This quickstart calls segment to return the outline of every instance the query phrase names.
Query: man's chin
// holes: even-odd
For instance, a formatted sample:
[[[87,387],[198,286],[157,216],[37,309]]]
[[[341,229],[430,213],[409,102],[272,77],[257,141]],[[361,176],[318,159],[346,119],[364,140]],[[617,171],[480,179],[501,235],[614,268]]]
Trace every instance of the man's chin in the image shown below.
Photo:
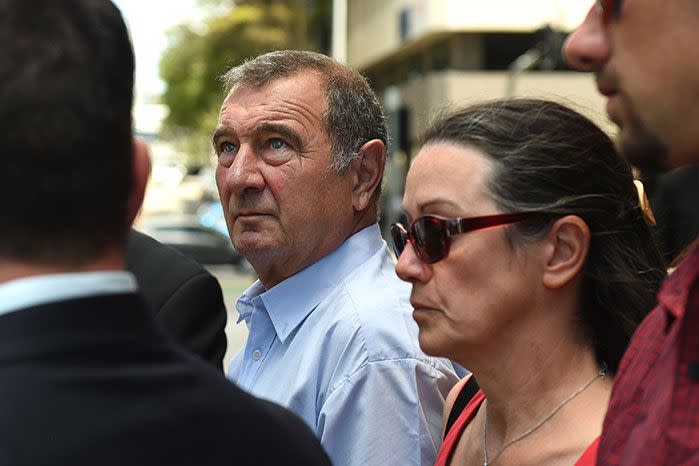
[[[619,149],[622,156],[633,166],[637,168],[644,173],[660,173],[668,170],[667,161],[667,149],[662,142],[648,131],[639,123],[628,125],[620,130],[619,137]]]
[[[234,238],[233,245],[237,251],[251,263],[264,258],[273,253],[277,246],[269,241],[269,237],[263,233],[251,232],[245,232],[235,236]]]
[[[252,238],[242,238],[238,237],[233,243],[236,250],[245,257],[263,253],[268,249],[263,242],[263,240]]]

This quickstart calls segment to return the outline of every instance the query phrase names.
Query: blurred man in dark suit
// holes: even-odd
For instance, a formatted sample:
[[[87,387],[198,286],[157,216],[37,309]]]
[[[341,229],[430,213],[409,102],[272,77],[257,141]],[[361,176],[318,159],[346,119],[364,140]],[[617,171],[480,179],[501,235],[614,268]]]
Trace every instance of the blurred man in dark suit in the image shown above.
[[[3,130],[0,140],[0,198],[3,203],[0,223],[0,466],[101,465],[327,465],[329,460],[303,422],[281,408],[243,393],[207,364],[176,348],[159,330],[138,292],[135,277],[124,270],[124,251],[129,228],[143,198],[148,169],[146,146],[131,137],[131,112],[134,62],[127,32],[118,10],[107,0],[0,0],[0,120]]]
[[[168,336],[183,347],[222,370],[222,362],[226,349],[225,327],[227,318],[221,287],[215,277],[194,260],[140,232],[133,230],[128,235],[126,250],[126,267],[136,278],[140,292],[156,319]]]

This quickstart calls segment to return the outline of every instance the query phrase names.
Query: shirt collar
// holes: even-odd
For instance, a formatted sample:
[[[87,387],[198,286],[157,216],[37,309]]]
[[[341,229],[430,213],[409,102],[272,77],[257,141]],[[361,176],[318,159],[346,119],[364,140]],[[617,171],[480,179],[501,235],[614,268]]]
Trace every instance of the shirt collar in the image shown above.
[[[137,291],[137,284],[133,275],[125,271],[99,271],[97,272],[87,272],[40,275],[8,281],[0,285],[0,315],[16,310],[27,308],[52,302],[73,299],[102,294],[112,294],[133,293]]]
[[[290,333],[296,329],[329,292],[354,270],[385,246],[378,224],[374,224],[356,233],[342,243],[335,251],[269,289],[265,291],[259,280],[246,290],[237,302],[236,307],[240,315],[238,322],[242,320],[249,322],[249,317],[255,308],[263,308],[267,312],[279,338],[283,343]]]
[[[684,315],[691,287],[696,281],[699,276],[699,244],[697,244],[687,255],[677,268],[671,274],[664,282],[658,295],[658,302],[671,314],[677,319],[681,319]]]

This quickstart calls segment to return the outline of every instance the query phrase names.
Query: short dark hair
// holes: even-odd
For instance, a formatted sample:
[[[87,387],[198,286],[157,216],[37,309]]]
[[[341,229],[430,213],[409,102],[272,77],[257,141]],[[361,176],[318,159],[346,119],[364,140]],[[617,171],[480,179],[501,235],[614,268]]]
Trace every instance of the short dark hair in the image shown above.
[[[582,336],[593,345],[599,363],[605,362],[613,372],[617,370],[619,362],[637,325],[656,303],[655,295],[665,275],[665,265],[641,210],[629,164],[617,154],[610,138],[590,120],[561,104],[539,99],[510,99],[479,103],[442,116],[435,121],[423,137],[423,144],[438,142],[451,142],[478,149],[493,163],[494,169],[487,183],[489,194],[504,212],[539,211],[547,214],[508,228],[508,236],[513,244],[538,238],[545,234],[556,219],[566,215],[577,215],[587,223],[591,233],[590,249],[584,269],[580,298],[580,313],[577,319]]]
[[[0,88],[0,124],[3,133],[0,137],[0,198],[3,204],[0,219],[0,257],[39,263],[83,263],[124,240],[127,232],[127,209],[132,167],[132,112],[134,59],[126,27],[118,10],[109,0],[0,0]]]
[[[366,80],[361,74],[323,54],[309,51],[291,50],[284,50],[267,53],[246,61],[230,70],[222,76],[227,92],[237,86],[247,86],[262,87],[274,80],[290,77],[306,71],[316,71],[321,77],[325,86],[326,103],[325,128],[332,142],[333,169],[338,173],[344,174],[358,154],[363,144],[374,139],[380,140],[388,147],[388,133],[385,115],[376,95]],[[379,195],[380,185],[374,194]]]

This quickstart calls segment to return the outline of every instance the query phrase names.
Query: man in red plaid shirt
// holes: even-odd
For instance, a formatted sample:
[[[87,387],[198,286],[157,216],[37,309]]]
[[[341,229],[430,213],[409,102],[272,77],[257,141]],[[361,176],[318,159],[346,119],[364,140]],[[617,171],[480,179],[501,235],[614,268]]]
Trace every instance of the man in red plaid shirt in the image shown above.
[[[619,126],[619,148],[632,164],[643,170],[659,170],[699,163],[699,0],[599,0],[589,11],[585,20],[566,42],[564,53],[569,64],[579,70],[595,72],[598,89],[607,99],[607,111],[611,120]],[[638,328],[620,365],[603,429],[598,458],[598,465],[699,465],[699,243],[695,241],[680,264],[664,283],[658,296],[658,305]]]

